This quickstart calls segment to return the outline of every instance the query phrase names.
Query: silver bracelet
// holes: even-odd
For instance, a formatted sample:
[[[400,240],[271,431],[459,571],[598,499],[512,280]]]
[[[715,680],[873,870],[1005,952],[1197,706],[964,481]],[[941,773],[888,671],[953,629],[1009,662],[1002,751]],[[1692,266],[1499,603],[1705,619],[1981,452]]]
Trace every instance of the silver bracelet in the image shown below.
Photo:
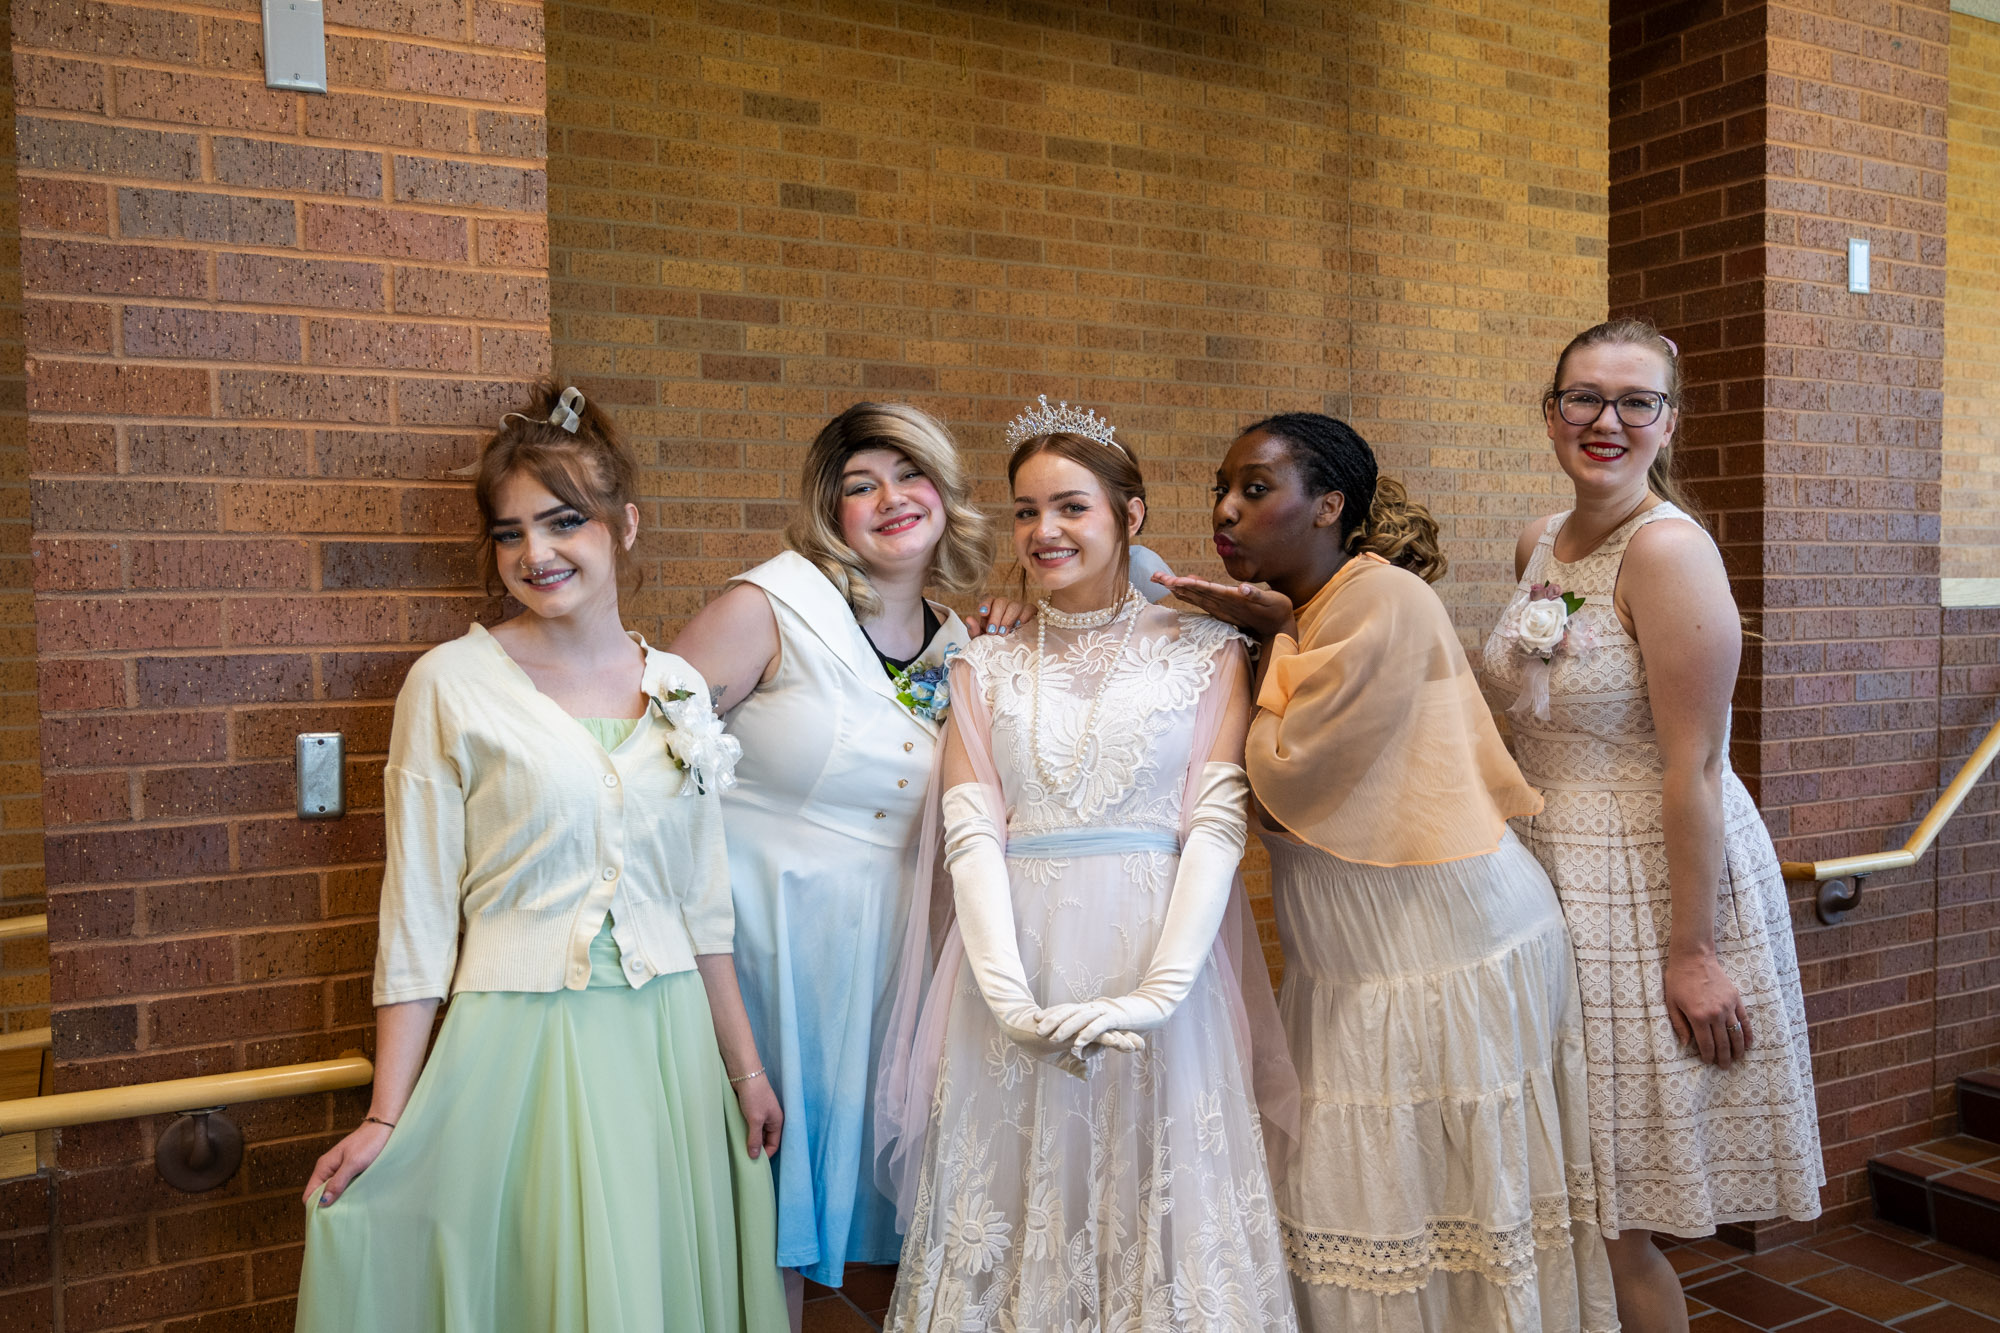
[[[741,1076],[732,1077],[727,1080],[732,1085],[749,1081],[764,1076],[766,1072],[765,1068],[761,1067],[759,1069]]]

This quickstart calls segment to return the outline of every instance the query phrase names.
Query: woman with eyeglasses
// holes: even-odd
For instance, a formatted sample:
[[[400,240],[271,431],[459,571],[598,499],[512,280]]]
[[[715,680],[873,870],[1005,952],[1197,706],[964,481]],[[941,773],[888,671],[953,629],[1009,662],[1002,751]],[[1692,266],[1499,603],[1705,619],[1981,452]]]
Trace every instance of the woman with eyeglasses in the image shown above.
[[[1516,545],[1517,591],[1484,649],[1488,686],[1508,694],[1518,764],[1545,808],[1516,825],[1555,883],[1574,941],[1583,1004],[1593,1154],[1620,1318],[1628,1333],[1687,1330],[1687,1310],[1676,1275],[1650,1235],[1707,1236],[1721,1223],[1818,1216],[1824,1182],[1801,989],[1784,883],[1768,831],[1728,760],[1730,712],[1743,631],[1719,552],[1671,477],[1670,449],[1681,416],[1678,350],[1647,322],[1603,323],[1574,337],[1561,355],[1543,409],[1556,460],[1575,488],[1573,508],[1528,524]]]

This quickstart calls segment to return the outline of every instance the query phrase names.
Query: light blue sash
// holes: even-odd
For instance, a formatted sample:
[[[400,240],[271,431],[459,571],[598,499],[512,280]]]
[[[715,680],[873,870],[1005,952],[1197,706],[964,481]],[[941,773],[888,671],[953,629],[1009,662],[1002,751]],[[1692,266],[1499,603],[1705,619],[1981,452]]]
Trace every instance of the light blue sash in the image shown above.
[[[1179,854],[1180,847],[1177,835],[1162,830],[1126,827],[1099,827],[1054,831],[1011,837],[1006,847],[1007,857],[1054,858],[1140,853]]]

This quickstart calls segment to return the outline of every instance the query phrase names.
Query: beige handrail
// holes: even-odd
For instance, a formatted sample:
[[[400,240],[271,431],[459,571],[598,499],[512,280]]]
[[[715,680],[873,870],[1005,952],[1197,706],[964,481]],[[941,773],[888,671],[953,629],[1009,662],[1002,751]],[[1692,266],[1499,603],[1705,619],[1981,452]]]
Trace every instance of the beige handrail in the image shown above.
[[[360,1055],[347,1055],[337,1059],[126,1086],[0,1101],[0,1134],[52,1128],[227,1105],[359,1086],[372,1082],[373,1064]]]
[[[47,1027],[21,1030],[11,1033],[0,1034],[0,1052],[47,1049],[52,1045],[52,1030]]]
[[[1807,862],[1783,862],[1781,868],[1785,879],[1824,881],[1857,877],[1911,866],[1927,852],[1944,824],[1948,821],[2000,752],[2000,724],[1996,722],[1901,849]]]
[[[0,942],[17,939],[33,938],[46,936],[48,923],[46,914],[0,919]]]

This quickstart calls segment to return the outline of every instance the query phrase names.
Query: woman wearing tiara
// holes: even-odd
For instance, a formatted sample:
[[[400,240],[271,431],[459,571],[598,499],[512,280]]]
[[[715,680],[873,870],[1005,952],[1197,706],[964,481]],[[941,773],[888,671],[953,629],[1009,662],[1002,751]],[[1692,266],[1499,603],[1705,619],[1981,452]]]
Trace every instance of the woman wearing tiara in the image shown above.
[[[1260,957],[1245,957],[1238,860],[1244,842],[1246,785],[1241,763],[1248,710],[1241,636],[1216,620],[1148,605],[1127,582],[1127,545],[1145,518],[1143,480],[1131,457],[1094,414],[1042,404],[1009,427],[1016,557],[1045,596],[1031,636],[977,639],[952,666],[953,709],[940,778],[943,852],[956,909],[907,1052],[883,1076],[884,1151],[907,1231],[890,1330],[1079,1329],[1282,1330],[1296,1328],[1264,1161],[1240,963],[1270,997]]]
[[[736,955],[751,1023],[785,1116],[785,1148],[776,1157],[780,1255],[796,1328],[802,1315],[803,1278],[839,1288],[847,1264],[893,1264],[899,1249],[891,1202],[875,1187],[870,1111],[895,971],[907,925],[913,856],[941,729],[941,662],[967,642],[968,628],[949,608],[925,599],[925,586],[961,595],[976,588],[990,567],[990,522],[973,506],[957,449],[943,425],[907,404],[862,402],[827,421],[808,451],[786,551],[738,576],[675,640],[672,647],[703,673],[746,754],[723,804],[737,920]]]

